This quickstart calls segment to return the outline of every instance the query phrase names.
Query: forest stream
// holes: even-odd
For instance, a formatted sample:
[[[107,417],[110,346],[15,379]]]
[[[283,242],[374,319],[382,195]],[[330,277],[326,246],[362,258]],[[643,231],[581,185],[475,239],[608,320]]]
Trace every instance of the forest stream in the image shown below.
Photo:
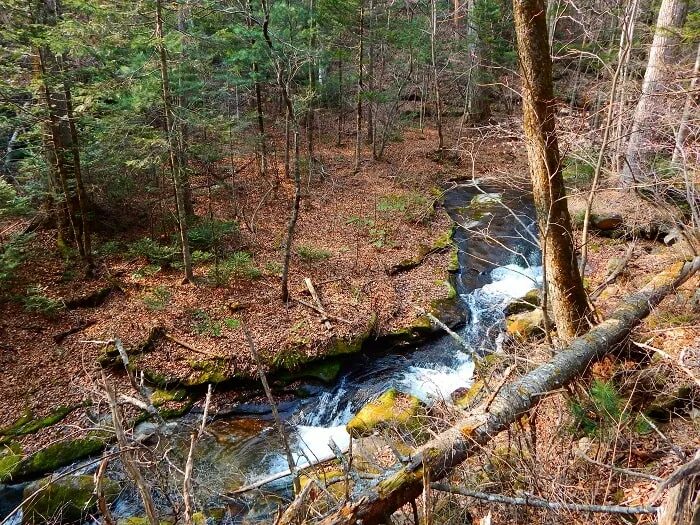
[[[460,336],[480,354],[498,351],[502,342],[506,305],[541,284],[540,256],[535,242],[534,211],[528,196],[513,190],[481,190],[471,184],[461,184],[446,193],[443,204],[458,227],[453,237],[459,248],[459,271],[455,276],[455,286],[459,295],[465,321],[457,330]],[[300,467],[335,457],[328,443],[331,438],[341,450],[347,450],[350,438],[345,425],[366,403],[391,387],[414,396],[429,405],[439,399],[449,402],[452,392],[471,385],[474,363],[453,338],[444,335],[400,353],[360,355],[347,364],[333,386],[305,385],[307,397],[280,403],[279,409],[288,431],[296,465]],[[236,497],[238,504],[232,506],[230,498],[224,498],[237,514],[236,521],[246,515],[246,521],[268,518],[284,498],[291,496],[291,476],[275,476],[289,469],[281,440],[266,405],[239,406],[235,415],[214,419],[196,448],[194,472],[203,501],[209,500],[212,506],[222,506],[222,495],[257,481],[276,478],[254,490]],[[201,414],[192,413],[178,420],[168,422],[164,433],[168,437],[159,444],[175,464],[185,464],[191,431],[200,424]],[[114,505],[113,513],[116,518],[142,514],[136,491],[125,490]],[[21,491],[5,488],[6,503],[21,496]],[[146,432],[153,423],[144,423],[134,433]],[[21,523],[20,512],[9,523]],[[482,233],[486,231],[497,242],[489,241]],[[90,472],[96,468],[94,462],[83,471]],[[160,495],[164,505],[168,497]]]

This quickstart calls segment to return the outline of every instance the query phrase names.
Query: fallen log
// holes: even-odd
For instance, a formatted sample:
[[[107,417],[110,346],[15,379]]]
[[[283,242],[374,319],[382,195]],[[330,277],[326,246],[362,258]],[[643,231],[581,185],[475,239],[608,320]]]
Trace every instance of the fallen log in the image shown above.
[[[700,269],[700,257],[695,257],[692,261],[676,263],[655,277],[642,289],[624,299],[610,317],[583,335],[574,339],[570,344],[551,359],[500,390],[489,406],[481,405],[457,421],[455,425],[421,447],[409,463],[365,491],[355,500],[347,503],[322,521],[323,525],[348,525],[362,521],[363,525],[370,525],[382,522],[397,509],[414,500],[423,492],[423,479],[440,480],[466,459],[482,450],[482,446],[528,411],[549,392],[561,388],[583,373],[591,363],[617,348],[627,339],[630,333],[665,297]]]

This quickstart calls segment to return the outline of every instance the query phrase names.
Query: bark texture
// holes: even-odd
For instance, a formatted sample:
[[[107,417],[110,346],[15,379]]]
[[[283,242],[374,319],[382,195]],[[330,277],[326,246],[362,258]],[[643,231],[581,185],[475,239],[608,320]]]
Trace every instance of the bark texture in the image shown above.
[[[670,71],[677,66],[677,57],[680,40],[680,30],[686,18],[688,7],[688,0],[663,0],[659,10],[655,32],[643,81],[641,94],[636,107],[621,176],[621,183],[627,187],[649,179],[649,162],[653,152],[650,144],[660,128],[660,121],[668,111],[667,100],[662,96],[663,92],[669,89]]]
[[[574,340],[563,350],[546,363],[538,367],[502,389],[489,405],[482,405],[467,414],[452,427],[421,447],[413,456],[411,462],[360,495],[354,502],[348,503],[323,521],[324,525],[354,524],[362,520],[363,525],[370,525],[382,522],[397,509],[420,496],[423,489],[423,479],[438,480],[446,476],[457,466],[469,457],[480,452],[485,444],[528,411],[549,392],[561,388],[585,371],[590,364],[621,345],[642,319],[670,293],[700,269],[700,256],[691,261],[676,263],[655,277],[642,289],[624,299],[608,319]]]
[[[519,56],[522,75],[523,121],[533,193],[537,213],[551,309],[560,339],[568,340],[586,330],[589,324],[590,311],[581,278],[578,272],[571,231],[571,222],[567,206],[555,125],[555,105],[551,72],[552,68],[546,26],[546,9],[543,0],[513,0],[513,6]]]

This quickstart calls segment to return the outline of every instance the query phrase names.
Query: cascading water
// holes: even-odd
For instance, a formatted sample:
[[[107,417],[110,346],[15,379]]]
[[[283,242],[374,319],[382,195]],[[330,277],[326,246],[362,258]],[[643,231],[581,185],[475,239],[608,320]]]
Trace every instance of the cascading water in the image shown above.
[[[457,278],[459,296],[467,313],[467,321],[458,333],[467,344],[480,354],[498,351],[505,320],[504,308],[514,299],[520,298],[541,284],[542,277],[538,251],[532,240],[532,210],[521,202],[519,214],[513,218],[513,202],[509,212],[503,207],[500,194],[480,194],[472,187],[451,192],[447,205],[455,222],[464,227],[458,229],[456,240],[460,249],[460,273]],[[343,451],[350,442],[344,426],[364,404],[392,386],[429,403],[439,400],[449,401],[451,392],[471,384],[474,365],[467,352],[446,335],[406,353],[373,357],[347,366],[335,386],[318,390],[314,395],[300,402],[286,422],[296,465],[300,467],[335,456],[329,444],[330,439]],[[207,459],[207,463],[226,467],[227,477],[232,486],[273,478],[289,469],[279,436],[269,420],[244,438],[235,432],[235,420],[215,422],[212,427],[221,442],[229,444]],[[450,201],[465,202],[478,202],[480,218],[476,219],[464,208],[450,207]],[[485,240],[475,230],[486,228],[499,241],[484,251]],[[276,479],[265,487],[279,492],[290,485],[290,476],[285,479]]]

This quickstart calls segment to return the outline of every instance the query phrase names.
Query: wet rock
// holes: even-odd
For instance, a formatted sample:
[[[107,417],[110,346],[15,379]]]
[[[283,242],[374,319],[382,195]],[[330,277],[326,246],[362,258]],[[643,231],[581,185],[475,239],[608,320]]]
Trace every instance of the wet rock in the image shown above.
[[[544,320],[543,313],[541,307],[534,310],[509,316],[506,320],[506,330],[509,335],[517,340],[524,340],[537,337],[543,334]]]
[[[505,314],[507,317],[515,314],[533,310],[540,305],[540,289],[533,289],[526,293],[525,297],[515,299],[508,304],[505,309]]]
[[[470,408],[475,405],[483,390],[484,386],[484,380],[477,380],[469,387],[462,387],[452,392],[451,397],[453,403],[458,407],[465,410]]]
[[[96,508],[97,501],[94,491],[95,486],[93,476],[85,475],[53,479],[50,477],[44,478],[27,486],[24,491],[23,516],[23,523],[27,524],[52,523],[71,523],[80,521]],[[103,485],[106,499],[109,503],[114,500],[119,492],[119,484],[111,479],[103,479]]]
[[[417,416],[422,406],[420,400],[414,396],[400,392],[391,387],[376,399],[366,404],[351,420],[347,425],[347,431],[354,437],[361,437],[370,435],[376,430],[384,428],[407,427],[411,420]]]

